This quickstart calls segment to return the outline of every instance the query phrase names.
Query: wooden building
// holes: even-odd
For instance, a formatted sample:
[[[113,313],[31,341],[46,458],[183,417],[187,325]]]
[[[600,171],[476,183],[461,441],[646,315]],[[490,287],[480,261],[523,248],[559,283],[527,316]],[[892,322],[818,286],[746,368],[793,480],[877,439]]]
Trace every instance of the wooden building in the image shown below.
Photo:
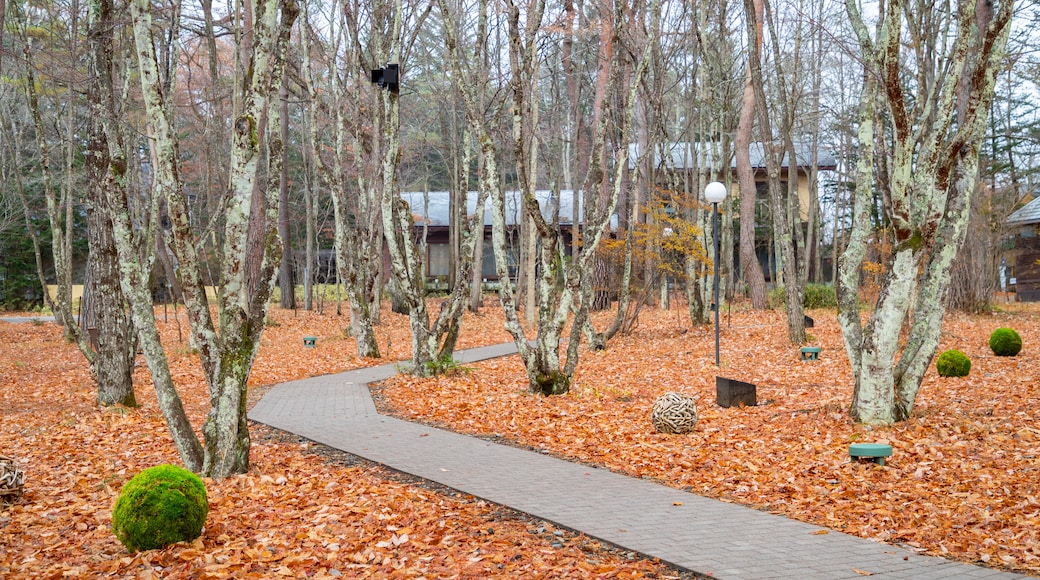
[[[1040,197],[1031,201],[1011,214],[1006,221],[1009,238],[1005,246],[1007,249],[1004,255],[1008,288],[1016,293],[1016,300],[1029,302],[1040,301]]]
[[[445,191],[428,192],[402,192],[401,196],[408,204],[414,217],[416,241],[426,240],[427,277],[435,280],[448,278],[451,270],[449,232],[450,193]],[[565,248],[571,248],[574,197],[569,189],[556,193],[546,190],[539,190],[535,192],[542,215],[549,221],[559,211],[559,225]],[[507,248],[510,276],[516,277],[519,256],[519,225],[521,221],[521,197],[519,191],[505,191],[505,220],[507,231]],[[485,218],[481,272],[482,278],[491,281],[498,280],[492,244],[492,227],[491,204],[488,200],[485,205]],[[478,193],[470,191],[467,197],[467,215],[475,215]],[[579,195],[578,206],[579,228],[582,221],[582,203]]]

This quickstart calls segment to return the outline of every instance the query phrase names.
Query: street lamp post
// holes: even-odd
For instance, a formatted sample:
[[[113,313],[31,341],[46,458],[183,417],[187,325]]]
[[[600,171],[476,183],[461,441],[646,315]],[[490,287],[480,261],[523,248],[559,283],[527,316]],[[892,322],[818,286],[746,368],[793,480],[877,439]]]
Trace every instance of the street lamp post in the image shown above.
[[[714,299],[715,321],[715,363],[718,368],[720,364],[720,334],[719,330],[720,318],[719,282],[720,260],[720,245],[718,204],[724,200],[727,194],[726,186],[716,181],[708,184],[705,189],[705,199],[713,205],[714,268]]]

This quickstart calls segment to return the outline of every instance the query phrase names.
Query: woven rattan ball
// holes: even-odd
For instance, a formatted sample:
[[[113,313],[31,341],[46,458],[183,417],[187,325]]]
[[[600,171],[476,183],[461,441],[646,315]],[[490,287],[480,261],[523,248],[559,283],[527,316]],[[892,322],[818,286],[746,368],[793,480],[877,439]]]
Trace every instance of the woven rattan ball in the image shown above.
[[[13,503],[19,499],[22,494],[24,483],[24,473],[18,467],[14,460],[4,456],[0,456],[0,504],[9,503]]]
[[[682,393],[674,392],[668,392],[655,400],[651,413],[651,421],[658,432],[681,434],[693,431],[698,420],[696,401],[693,397]]]

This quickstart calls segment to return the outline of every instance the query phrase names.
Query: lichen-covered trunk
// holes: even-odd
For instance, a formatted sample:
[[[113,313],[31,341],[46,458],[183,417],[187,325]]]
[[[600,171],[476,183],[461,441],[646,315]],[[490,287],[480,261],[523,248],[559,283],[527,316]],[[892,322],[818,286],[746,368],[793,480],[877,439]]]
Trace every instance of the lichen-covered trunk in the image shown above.
[[[391,272],[396,286],[396,295],[406,304],[411,334],[411,372],[420,375],[428,375],[437,367],[433,364],[437,351],[437,336],[431,336],[430,317],[425,303],[424,276],[424,263],[414,238],[414,222],[411,208],[401,199],[398,189],[398,168],[401,158],[399,100],[396,91],[379,91],[378,100],[383,111],[384,125],[382,134],[374,137],[381,140],[383,155],[381,162],[382,183],[381,210],[383,230],[390,257]],[[400,22],[395,18],[395,30],[399,33]]]
[[[859,372],[854,378],[856,382],[851,406],[853,418],[860,422],[874,424],[890,424],[896,420],[894,404],[895,400],[893,368],[900,345],[900,333],[905,321],[916,281],[918,257],[912,249],[905,249],[895,253],[890,262],[890,268],[883,282],[876,308],[864,329],[864,342],[860,345]]]
[[[251,445],[246,417],[247,381],[258,341],[246,336],[239,339],[232,337],[224,343],[225,353],[220,364],[220,373],[211,389],[210,408],[202,427],[204,458],[202,473],[217,477],[246,472],[249,466],[249,453]]]
[[[355,338],[357,356],[363,358],[381,358],[380,351],[374,329],[371,299],[372,291],[365,291],[365,286],[355,286],[350,293],[350,335]]]
[[[346,210],[347,204],[343,190],[337,183],[332,189],[334,216],[336,223],[334,247],[336,258],[337,279],[345,286],[349,299],[350,321],[350,335],[355,339],[357,356],[364,358],[380,358],[380,352],[374,329],[372,311],[372,296],[375,279],[372,270],[373,257],[368,233],[349,228],[346,223]]]
[[[857,3],[849,1],[846,7],[866,58],[865,85],[860,105],[859,158],[853,204],[852,234],[840,262],[839,316],[855,382],[850,413],[858,422],[886,425],[909,418],[924,375],[938,346],[952,262],[964,238],[970,204],[976,183],[980,139],[992,99],[996,73],[1002,61],[1010,27],[1012,3],[961,2],[957,8],[947,64],[935,87],[918,87],[918,92],[932,99],[921,109],[929,113],[928,119],[913,119],[903,96],[905,77],[900,62],[904,33],[925,43],[931,42],[931,35],[911,27],[917,20],[906,17],[902,0],[888,3],[878,22],[877,45],[859,15]],[[887,236],[892,248],[876,305],[866,324],[861,326],[857,300],[859,272],[871,235]],[[882,184],[885,216],[890,224],[885,231],[871,232],[871,214],[875,188],[874,143],[879,137],[888,140],[887,183]],[[878,119],[884,119],[891,126],[878,126]]]
[[[941,225],[936,243],[921,274],[912,306],[914,317],[901,357],[894,371],[895,387],[895,419],[902,420],[909,418],[924,375],[930,365],[938,346],[940,334],[928,330],[941,328],[952,278],[952,267],[959,248],[963,245],[968,227],[971,196],[975,192],[979,163],[979,145],[977,141],[962,151],[952,187],[955,191],[947,208],[948,219]]]
[[[219,478],[245,471],[248,467],[249,439],[245,410],[247,379],[260,340],[282,248],[275,226],[278,214],[278,186],[283,143],[279,137],[280,117],[277,108],[267,109],[271,96],[280,85],[290,33],[298,10],[293,0],[264,0],[258,5],[251,43],[251,66],[245,79],[235,85],[241,92],[240,111],[233,120],[229,188],[226,202],[220,285],[217,298],[219,335],[214,327],[205,295],[193,233],[178,173],[177,141],[159,78],[155,49],[152,39],[151,5],[145,0],[133,0],[131,7],[143,97],[152,139],[151,146],[154,160],[153,191],[166,202],[170,220],[170,247],[177,259],[192,333],[209,389],[210,407],[202,429],[205,444],[200,444],[187,420],[170,377],[147,296],[146,271],[137,263],[123,264],[124,291],[132,292],[133,311],[163,411],[187,467],[203,475]],[[249,219],[257,187],[261,137],[258,119],[268,110],[268,183],[264,189],[264,211],[255,221]],[[247,284],[245,263],[250,236],[263,241],[255,284]],[[121,210],[116,231],[116,242],[127,248],[133,241],[129,217]]]
[[[143,259],[137,249],[152,247],[155,225],[154,219],[149,223],[147,229],[138,230],[131,218],[129,201],[125,189],[106,189],[107,196],[105,210],[113,224],[113,240],[119,259],[120,276],[119,281],[124,295],[130,303],[130,314],[137,330],[141,348],[150,372],[159,407],[182,461],[187,468],[197,473],[201,471],[203,462],[202,447],[187,417],[172,377],[158,331],[148,283],[149,275],[154,261],[147,253]],[[152,211],[158,207],[153,200]]]
[[[321,136],[325,127],[321,124],[318,74],[314,71],[310,54],[311,39],[307,37],[303,43],[302,58],[309,96],[308,119],[308,151],[321,181],[329,190],[333,205],[335,234],[334,247],[337,283],[343,285],[348,294],[350,318],[349,332],[356,342],[356,356],[364,358],[380,358],[380,353],[374,329],[374,312],[376,277],[382,244],[372,226],[379,220],[378,202],[374,208],[369,205],[371,192],[362,173],[358,175],[359,192],[352,204],[347,190],[348,176],[344,173],[350,162],[347,156],[349,138],[347,123],[343,116],[343,104],[337,100],[332,103],[334,112],[330,137],[333,142],[333,161],[328,163],[322,153],[325,146]],[[337,84],[338,74],[327,74],[330,85],[329,94],[340,99],[343,93]],[[304,3],[305,11],[309,5]]]
[[[285,144],[282,140],[280,108],[271,105],[281,85],[290,33],[299,8],[293,0],[266,0],[259,4],[252,49],[252,77],[244,92],[243,111],[234,122],[229,180],[230,194],[227,204],[221,282],[218,292],[219,337],[219,356],[207,378],[210,391],[210,408],[203,426],[204,456],[203,475],[219,478],[246,472],[249,466],[250,439],[246,417],[246,397],[249,374],[265,328],[265,321],[283,251],[283,240],[278,236],[279,184]],[[259,118],[267,110],[267,165],[265,173],[260,170],[261,150]],[[244,264],[252,252],[250,241],[255,239],[261,264],[247,269]],[[261,214],[254,214],[254,197],[264,194]],[[259,188],[257,181],[262,172],[267,174],[267,182]]]

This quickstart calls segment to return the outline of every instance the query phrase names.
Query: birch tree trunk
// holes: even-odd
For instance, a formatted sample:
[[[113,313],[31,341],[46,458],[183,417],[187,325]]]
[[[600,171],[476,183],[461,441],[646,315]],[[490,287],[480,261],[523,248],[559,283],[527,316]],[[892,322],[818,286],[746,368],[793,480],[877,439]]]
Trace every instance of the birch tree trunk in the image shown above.
[[[381,135],[376,135],[384,152],[382,160],[381,211],[384,233],[391,259],[391,270],[400,298],[407,304],[412,341],[411,372],[423,376],[438,373],[449,362],[469,293],[469,281],[477,237],[475,231],[483,232],[483,209],[477,210],[479,221],[468,221],[464,218],[459,222],[462,248],[452,278],[455,282],[436,319],[431,322],[425,300],[425,252],[416,242],[411,208],[401,199],[398,184],[398,168],[401,158],[399,96],[396,90],[380,90],[377,97],[387,123]],[[395,0],[392,11],[386,6],[376,12],[385,13],[392,32],[387,39],[389,59],[403,68],[407,51],[429,10],[417,14],[404,14],[401,0]],[[411,39],[404,39],[402,29],[404,20],[413,25]],[[478,208],[483,208],[485,197],[481,196],[477,203]],[[385,51],[376,49],[377,58]]]
[[[852,232],[840,265],[840,320],[855,382],[850,413],[857,422],[886,425],[909,418],[923,377],[937,348],[950,278],[950,266],[964,238],[970,200],[977,179],[979,147],[994,90],[995,77],[1005,52],[1013,7],[1011,2],[958,1],[954,12],[935,16],[932,7],[906,0],[887,2],[872,37],[853,0],[846,5],[864,56],[866,81],[860,107],[859,159]],[[860,268],[871,233],[870,214],[873,189],[881,187],[885,194],[884,210],[893,249],[875,306],[865,325],[861,325],[856,303]],[[938,52],[940,58],[907,58],[906,47]],[[881,138],[891,156],[883,165],[874,156],[876,139]],[[874,123],[876,109],[883,109],[892,126],[883,128]],[[880,164],[887,169],[888,183],[879,183],[873,167]],[[949,42],[937,45],[935,31],[949,30]],[[904,69],[911,60],[926,68],[940,62],[943,68]],[[903,330],[909,330],[904,344],[899,340]],[[907,36],[917,41],[908,45],[901,42]],[[909,77],[917,86],[905,85]]]
[[[492,197],[496,262],[503,283],[501,295],[509,330],[524,361],[532,391],[547,395],[567,393],[578,361],[578,348],[593,296],[591,277],[598,247],[617,205],[626,168],[636,92],[650,60],[653,33],[646,33],[638,40],[627,29],[628,23],[642,21],[623,3],[614,3],[609,17],[600,20],[600,45],[593,111],[593,143],[587,172],[581,183],[585,195],[583,243],[575,252],[568,267],[564,267],[564,251],[557,219],[546,222],[533,195],[536,176],[527,162],[538,143],[531,134],[537,108],[528,102],[534,98],[535,46],[545,5],[527,6],[527,19],[521,31],[520,10],[513,3],[509,4],[510,61],[512,73],[514,154],[526,216],[534,222],[540,243],[540,266],[537,283],[538,329],[535,349],[530,347],[517,317],[505,260],[505,224],[502,200]],[[614,144],[612,171],[607,165],[607,147],[608,115],[604,104],[610,96],[616,96],[618,104],[614,112],[620,123],[618,134],[624,136],[624,142]],[[562,332],[571,309],[576,310],[566,350],[565,362],[560,359]],[[648,21],[660,20],[659,4],[655,0],[649,9]],[[621,83],[625,67],[634,67],[629,83]],[[633,63],[626,55],[638,55]]]
[[[354,161],[359,170],[356,179],[358,191],[352,195],[350,188],[351,177],[345,172],[352,162],[347,153],[353,141],[356,155],[360,150],[361,138],[352,135],[345,110],[350,95],[342,90],[337,66],[329,63],[330,71],[320,74],[328,79],[328,90],[331,100],[327,105],[331,112],[332,162],[327,161],[322,154],[321,124],[318,73],[315,69],[320,63],[312,63],[309,38],[303,45],[303,58],[309,96],[309,146],[315,169],[322,183],[329,188],[333,204],[335,228],[334,250],[337,282],[344,285],[350,300],[350,335],[355,338],[357,356],[364,358],[380,358],[380,353],[374,329],[373,303],[379,303],[374,295],[382,247],[381,234],[378,227],[381,219],[379,196],[374,197],[361,161]],[[323,15],[332,25],[331,53],[338,56],[341,46],[343,29],[336,30],[341,14]],[[352,49],[346,52],[354,68],[361,68]],[[382,125],[376,124],[372,131],[379,131]],[[312,18],[308,11],[306,21]],[[309,4],[305,3],[305,10],[309,10]]]
[[[152,37],[151,6],[146,0],[133,0],[131,6],[142,91],[151,132],[155,163],[153,188],[166,200],[171,224],[169,246],[177,258],[192,334],[209,388],[210,406],[202,426],[203,442],[199,442],[181,406],[162,351],[149,301],[139,288],[147,273],[132,256],[132,226],[115,198],[109,210],[119,216],[117,228],[124,291],[133,292],[133,311],[162,409],[187,467],[204,475],[219,478],[248,470],[250,444],[245,407],[248,375],[264,329],[264,321],[281,253],[281,242],[277,236],[278,182],[283,143],[277,136],[281,120],[277,107],[270,106],[281,82],[290,32],[298,9],[291,0],[263,0],[250,11],[255,17],[251,38],[251,64],[245,77],[238,80],[240,109],[234,120],[220,284],[217,295],[218,321],[214,326],[207,303],[189,215],[178,173],[177,142],[159,75]],[[249,221],[252,198],[256,191],[262,138],[259,120],[267,110],[270,152],[263,224]],[[251,226],[262,227],[263,253],[256,285],[251,293],[245,265]]]

